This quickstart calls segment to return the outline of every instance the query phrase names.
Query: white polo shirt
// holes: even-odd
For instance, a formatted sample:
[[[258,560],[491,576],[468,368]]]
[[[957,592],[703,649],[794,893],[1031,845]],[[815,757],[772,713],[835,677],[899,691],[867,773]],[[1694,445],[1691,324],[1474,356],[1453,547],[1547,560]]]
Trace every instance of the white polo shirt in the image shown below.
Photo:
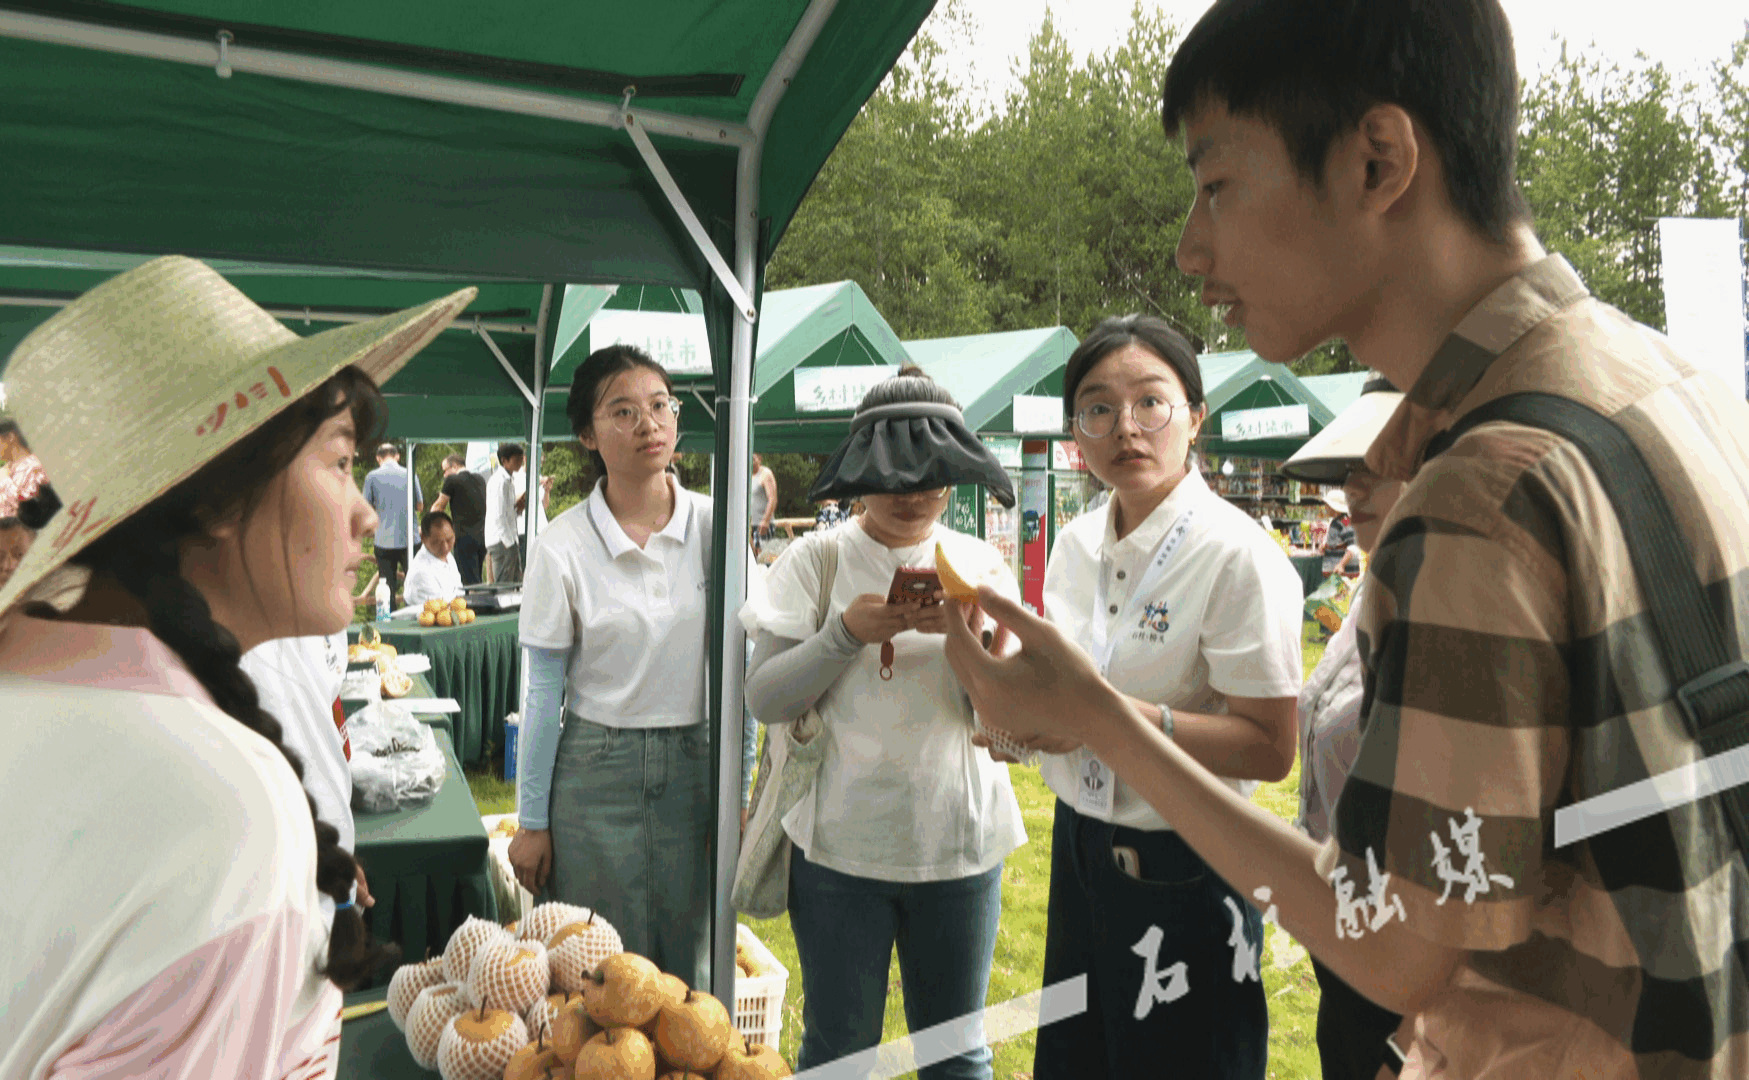
[[[1045,614],[1082,648],[1093,653],[1094,620],[1124,619],[1109,631],[1115,642],[1106,676],[1114,686],[1133,697],[1192,713],[1225,714],[1227,695],[1256,698],[1297,698],[1302,680],[1301,633],[1303,602],[1301,581],[1281,547],[1243,512],[1211,492],[1194,469],[1150,515],[1122,541],[1115,537],[1111,517],[1116,502],[1078,517],[1059,533],[1047,566],[1044,594]],[[1171,827],[1128,786],[1118,782],[1111,821],[1123,826],[1159,831]],[[1185,511],[1194,513],[1171,561],[1148,596],[1131,605],[1131,595],[1147,573],[1156,548]],[[1052,790],[1070,806],[1076,806],[1079,752],[1046,756],[1040,770]],[[1227,783],[1247,798],[1256,789],[1256,781],[1228,779]],[[1106,610],[1096,612],[1099,583],[1104,578]]]
[[[515,480],[511,473],[500,466],[488,477],[487,488],[485,527],[485,539],[488,547],[515,545],[518,539],[516,527],[517,512],[514,505],[517,495]]]
[[[677,503],[668,525],[640,549],[625,533],[608,508],[600,483],[586,500],[555,518],[531,545],[520,618],[520,641],[525,646],[569,650],[566,713],[616,728],[653,728],[691,725],[705,718],[709,639],[707,618],[713,506],[707,497],[686,491],[670,476]]]
[[[888,882],[925,882],[958,879],[989,871],[1027,839],[1008,769],[971,743],[975,721],[969,701],[946,659],[944,635],[905,630],[892,638],[895,653],[891,679],[881,678],[880,648],[866,645],[818,701],[826,744],[815,786],[782,819],[787,834],[811,862],[842,873]],[[818,610],[820,547],[836,542],[839,553],[828,618],[836,618],[862,594],[884,595],[899,567],[934,567],[937,543],[971,580],[991,580],[1004,595],[1019,600],[1018,584],[990,543],[935,524],[928,538],[911,548],[891,549],[872,538],[855,520],[835,530],[812,531],[785,550],[744,605],[741,620],[750,632],[766,631],[795,641],[812,637],[822,622]]]
[[[462,595],[465,589],[452,553],[439,560],[426,548],[422,547],[414,556],[408,568],[404,590],[405,602],[409,605],[422,605],[427,599],[451,600]]]

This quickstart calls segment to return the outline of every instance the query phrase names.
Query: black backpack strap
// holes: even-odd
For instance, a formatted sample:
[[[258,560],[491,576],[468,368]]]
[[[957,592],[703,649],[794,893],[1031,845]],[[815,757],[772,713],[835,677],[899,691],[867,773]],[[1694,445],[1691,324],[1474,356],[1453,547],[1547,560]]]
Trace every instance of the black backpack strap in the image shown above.
[[[1637,446],[1615,422],[1584,404],[1554,394],[1520,393],[1495,399],[1468,413],[1429,443],[1427,458],[1443,452],[1467,431],[1488,422],[1507,421],[1554,432],[1574,444],[1584,455],[1602,483],[1619,520],[1661,652],[1676,689],[1674,694],[1690,733],[1708,757],[1749,744],[1749,665],[1741,655],[1733,656],[1726,637],[1709,603],[1673,514]],[[1740,852],[1749,858],[1749,785],[1738,784],[1718,795]]]

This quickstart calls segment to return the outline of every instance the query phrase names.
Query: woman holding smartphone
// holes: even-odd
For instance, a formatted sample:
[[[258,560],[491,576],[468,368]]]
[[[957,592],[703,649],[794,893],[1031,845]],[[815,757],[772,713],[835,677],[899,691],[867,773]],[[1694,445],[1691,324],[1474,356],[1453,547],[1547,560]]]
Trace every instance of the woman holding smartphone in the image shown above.
[[[518,780],[520,828],[509,848],[510,862],[524,888],[599,911],[618,931],[625,946],[694,986],[709,985],[711,770],[710,738],[705,723],[709,636],[707,614],[713,507],[709,498],[685,490],[668,468],[676,449],[680,402],[664,369],[638,348],[615,344],[593,352],[576,372],[567,400],[567,417],[601,478],[587,499],[554,519],[531,545],[519,625],[529,671]]]
[[[995,581],[1011,596],[1018,591],[994,547],[940,525],[953,483],[982,481],[1012,504],[1008,477],[966,427],[950,394],[917,368],[909,366],[865,395],[846,441],[826,466],[809,498],[861,496],[867,512],[839,529],[812,532],[785,550],[741,615],[756,643],[745,692],[753,715],[767,725],[788,725],[817,708],[827,743],[815,786],[782,822],[792,842],[789,910],[801,963],[805,1000],[800,1068],[811,1068],[880,1043],[890,960],[897,946],[908,1026],[913,1032],[983,1009],[1000,910],[1002,860],[1026,839],[1006,769],[975,748],[970,704],[945,660],[946,604],[888,604],[889,591],[901,569],[933,569],[938,544],[963,575]],[[983,1047],[919,1071],[926,1080],[991,1077],[990,1050]],[[827,611],[819,611],[824,544],[837,547]]]
[[[1135,699],[1183,747],[1243,794],[1290,773],[1295,751],[1295,706],[1301,679],[1301,582],[1279,545],[1242,512],[1209,491],[1189,456],[1206,411],[1199,369],[1189,344],[1156,317],[1130,316],[1102,320],[1074,352],[1065,369],[1064,406],[1079,449],[1091,472],[1113,492],[1108,505],[1077,518],[1057,537],[1045,574],[1045,615],[1088,651],[1118,688]],[[1262,947],[1262,923],[1252,899],[1234,892],[1100,759],[1062,740],[1032,740],[1028,746],[1048,751],[1041,772],[1057,796],[1044,975],[1045,985],[1086,973],[1091,977],[1088,1012],[1040,1030],[1035,1059],[1036,1080],[1154,1074],[1166,1046],[1176,1074],[1223,1080],[1263,1080],[1267,1050],[1267,1008],[1255,963]]]

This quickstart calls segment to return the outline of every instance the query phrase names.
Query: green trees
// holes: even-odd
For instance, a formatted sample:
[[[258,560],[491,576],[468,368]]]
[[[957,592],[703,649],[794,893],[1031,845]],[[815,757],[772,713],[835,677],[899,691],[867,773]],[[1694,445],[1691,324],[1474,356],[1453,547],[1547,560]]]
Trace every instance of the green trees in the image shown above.
[[[1173,252],[1194,191],[1179,145],[1163,136],[1158,119],[1159,87],[1181,29],[1159,12],[1137,9],[1124,42],[1102,54],[1077,58],[1049,16],[1032,37],[1025,75],[991,116],[979,116],[945,72],[945,61],[972,33],[959,6],[950,2],[930,21],[896,71],[867,104],[816,181],[770,263],[768,287],[779,288],[844,279],[858,280],[901,336],[908,339],[1064,324],[1080,335],[1104,315],[1138,310],[1162,316],[1206,352],[1244,347],[1243,333],[1222,328],[1196,300],[1195,283],[1177,271]],[[1568,257],[1599,296],[1653,327],[1664,327],[1656,219],[1661,216],[1736,216],[1749,235],[1749,40],[1746,36],[1703,86],[1689,85],[1643,57],[1625,67],[1572,51],[1524,88],[1519,173],[1545,246]],[[1342,345],[1330,345],[1294,364],[1301,375],[1352,369],[1354,359]]]

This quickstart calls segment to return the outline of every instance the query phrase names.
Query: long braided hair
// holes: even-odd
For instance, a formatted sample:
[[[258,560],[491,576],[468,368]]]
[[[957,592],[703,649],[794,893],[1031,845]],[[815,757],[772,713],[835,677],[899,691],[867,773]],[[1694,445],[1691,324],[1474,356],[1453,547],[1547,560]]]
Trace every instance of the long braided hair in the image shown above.
[[[257,508],[270,480],[287,469],[323,422],[350,410],[359,446],[376,443],[387,414],[382,396],[369,377],[349,366],[87,547],[72,560],[113,581],[144,605],[150,631],[178,656],[221,709],[278,747],[301,782],[304,766],[297,754],[282,743],[282,724],[261,707],[256,687],[239,665],[241,647],[231,632],[214,621],[205,598],[181,573],[182,542],[203,535],[209,525],[240,514],[244,520]],[[352,989],[398,955],[397,948],[373,941],[357,909],[344,908],[334,914],[324,975],[343,989]],[[309,800],[317,842],[317,887],[339,904],[348,901],[358,868],[352,854],[340,846],[338,829],[316,817],[314,801]]]

